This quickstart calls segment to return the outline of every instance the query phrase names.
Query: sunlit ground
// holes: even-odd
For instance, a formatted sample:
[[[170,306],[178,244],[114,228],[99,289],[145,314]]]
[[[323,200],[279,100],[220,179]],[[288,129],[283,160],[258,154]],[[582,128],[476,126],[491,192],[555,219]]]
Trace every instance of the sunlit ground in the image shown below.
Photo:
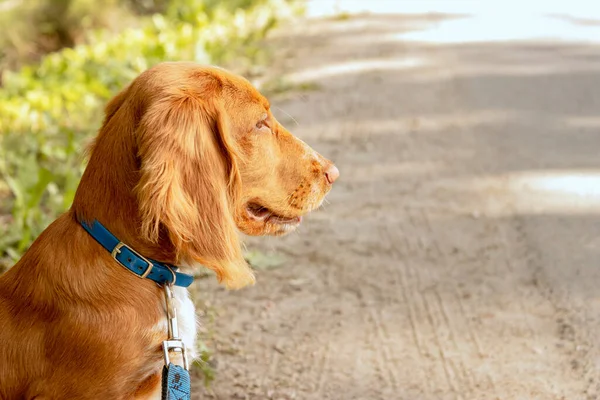
[[[468,193],[472,193],[478,200],[478,204],[472,204],[474,212],[494,217],[502,217],[513,214],[536,215],[546,214],[577,215],[591,215],[600,214],[600,170],[583,171],[563,170],[545,170],[541,171],[528,171],[478,178],[460,182],[447,183],[447,187],[456,186]]]
[[[600,172],[580,173],[576,174],[568,172],[540,173],[525,173],[512,177],[512,186],[520,186],[533,191],[550,195],[556,194],[579,199],[587,199],[597,203],[600,198]]]
[[[510,0],[499,2],[476,0],[375,0],[371,1],[351,0],[310,0],[308,10],[308,14],[314,16],[331,15],[344,12],[352,13],[361,12],[414,14],[430,12],[467,15],[466,18],[440,22],[434,29],[410,32],[400,35],[406,40],[411,40],[447,43],[464,42],[499,41],[525,39],[559,39],[565,41],[600,41],[600,1],[576,1],[554,0],[545,1],[531,0],[520,1]]]
[[[332,64],[317,68],[292,74],[288,78],[295,83],[312,81],[319,78],[324,78],[349,74],[355,74],[363,72],[367,72],[389,70],[401,70],[414,68],[418,66],[422,66],[424,62],[422,59],[414,58],[406,58],[401,60],[395,59],[379,59],[363,60],[338,64]]]

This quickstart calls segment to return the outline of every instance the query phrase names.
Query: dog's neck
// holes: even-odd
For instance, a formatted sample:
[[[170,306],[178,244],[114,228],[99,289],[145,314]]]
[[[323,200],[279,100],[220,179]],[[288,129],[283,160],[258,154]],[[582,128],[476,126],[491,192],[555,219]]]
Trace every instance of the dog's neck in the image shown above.
[[[135,188],[139,179],[139,168],[132,121],[131,126],[120,127],[108,120],[102,128],[93,146],[89,162],[81,180],[74,199],[72,209],[79,220],[91,221],[95,219],[102,223],[120,240],[127,244],[146,257],[173,264],[178,263],[176,252],[166,232],[161,233],[157,244],[143,239],[139,232],[140,218],[138,200],[135,194]],[[128,129],[130,134],[114,134],[113,129]]]

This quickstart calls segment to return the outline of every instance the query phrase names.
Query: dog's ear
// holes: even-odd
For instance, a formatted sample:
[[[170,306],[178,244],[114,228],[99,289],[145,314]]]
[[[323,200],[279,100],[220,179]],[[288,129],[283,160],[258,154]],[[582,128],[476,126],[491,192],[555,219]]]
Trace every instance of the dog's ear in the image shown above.
[[[156,102],[146,110],[137,130],[138,149],[141,166],[139,183],[136,188],[142,222],[141,234],[150,241],[158,242],[160,233],[166,231],[178,254],[178,261],[198,262],[214,270],[219,280],[230,288],[238,288],[254,283],[254,275],[243,257],[234,218],[238,197],[240,178],[236,163],[235,149],[226,131],[225,117],[216,107],[208,105],[197,97],[182,94],[169,96]]]
[[[128,86],[123,89],[109,101],[105,108],[105,115],[103,123],[103,128],[106,128],[115,114],[122,108],[125,113],[130,112],[130,108],[124,107],[123,106],[128,99],[131,86]],[[98,140],[98,136],[89,141],[85,147],[82,158],[89,160]],[[113,121],[112,123],[113,129],[118,129],[120,130],[127,127],[121,123],[123,119],[127,120],[132,117],[128,116],[127,118],[122,118],[118,121]]]
[[[121,107],[125,102],[128,97],[130,89],[130,86],[123,89],[109,101],[105,108],[105,117],[104,124],[106,124]]]

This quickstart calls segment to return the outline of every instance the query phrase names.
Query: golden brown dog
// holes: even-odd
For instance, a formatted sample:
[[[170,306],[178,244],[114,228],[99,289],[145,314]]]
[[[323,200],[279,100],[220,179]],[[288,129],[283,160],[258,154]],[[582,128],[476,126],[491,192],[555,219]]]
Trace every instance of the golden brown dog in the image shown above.
[[[280,235],[292,231],[301,221],[301,217],[319,206],[339,174],[337,168],[283,128],[271,114],[268,101],[244,79],[220,69],[188,63],[164,63],[145,72],[107,104],[105,121],[93,146],[89,163],[80,183],[71,209],[48,227],[17,264],[0,278],[0,400],[40,399],[142,399],[158,397],[162,364],[161,344],[167,334],[162,290],[154,282],[136,277],[116,262],[80,225],[80,221],[98,220],[122,241],[146,257],[169,264],[197,268],[201,264],[215,271],[218,279],[231,289],[254,283],[254,275],[242,256],[237,230],[252,235]],[[192,355],[195,326],[193,307],[185,289],[178,288],[175,294],[180,312],[180,329]]]

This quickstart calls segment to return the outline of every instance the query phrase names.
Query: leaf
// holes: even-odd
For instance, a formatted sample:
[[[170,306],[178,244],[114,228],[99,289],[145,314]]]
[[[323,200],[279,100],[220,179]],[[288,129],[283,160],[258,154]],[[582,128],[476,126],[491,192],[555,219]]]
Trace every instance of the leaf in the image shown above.
[[[286,260],[284,256],[274,253],[264,253],[260,251],[256,250],[254,251],[248,252],[245,254],[245,258],[252,267],[259,270],[267,270],[274,269],[280,267],[284,264]]]
[[[5,173],[4,178],[4,179],[15,198],[16,199],[15,203],[20,205],[24,205],[24,192],[22,187],[20,183],[9,175]]]
[[[54,177],[52,173],[48,169],[44,168],[40,168],[38,171],[38,179],[36,184],[32,189],[31,187],[30,196],[26,205],[29,208],[34,208],[39,207],[40,202],[48,184],[52,181]]]

